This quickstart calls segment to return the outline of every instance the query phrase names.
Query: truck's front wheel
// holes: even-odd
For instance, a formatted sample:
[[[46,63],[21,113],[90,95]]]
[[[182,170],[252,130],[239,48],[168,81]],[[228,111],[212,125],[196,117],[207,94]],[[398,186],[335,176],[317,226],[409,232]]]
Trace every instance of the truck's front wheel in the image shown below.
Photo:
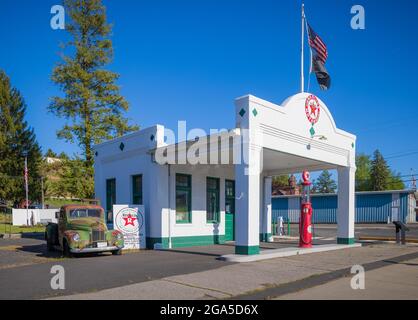
[[[70,250],[70,248],[67,241],[65,239],[63,242],[63,254],[64,256],[69,258],[73,256]]]
[[[53,251],[54,247],[52,243],[51,242],[50,238],[46,235],[47,249],[49,251]]]

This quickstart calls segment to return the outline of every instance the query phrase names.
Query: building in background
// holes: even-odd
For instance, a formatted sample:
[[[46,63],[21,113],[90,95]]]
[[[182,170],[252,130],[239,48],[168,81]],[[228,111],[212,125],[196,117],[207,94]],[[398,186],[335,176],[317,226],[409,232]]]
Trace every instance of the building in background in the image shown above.
[[[382,191],[356,192],[355,197],[355,223],[390,223],[394,221],[401,221],[405,223],[412,223],[418,221],[416,212],[417,204],[417,193],[412,190],[396,190],[392,191]],[[311,194],[313,210],[313,223],[337,223],[338,194]],[[273,196],[272,203],[272,221],[275,222],[281,216],[284,220],[293,223],[298,223],[300,214],[300,196],[287,195],[285,196]]]

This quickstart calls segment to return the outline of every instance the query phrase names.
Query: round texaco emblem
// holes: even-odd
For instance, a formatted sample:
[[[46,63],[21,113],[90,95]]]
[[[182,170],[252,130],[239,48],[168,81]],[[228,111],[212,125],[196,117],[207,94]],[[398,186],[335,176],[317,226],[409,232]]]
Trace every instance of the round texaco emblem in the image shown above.
[[[117,213],[116,215],[115,222],[117,226],[118,230],[119,230],[125,233],[137,233],[138,231],[142,226],[143,222],[143,218],[141,214],[138,214],[138,209],[136,208],[131,208],[127,207],[129,208],[124,208]]]
[[[319,120],[320,112],[320,105],[318,100],[316,96],[312,95],[311,95],[309,96],[308,96],[305,102],[305,112],[309,122],[313,125],[314,124]]]

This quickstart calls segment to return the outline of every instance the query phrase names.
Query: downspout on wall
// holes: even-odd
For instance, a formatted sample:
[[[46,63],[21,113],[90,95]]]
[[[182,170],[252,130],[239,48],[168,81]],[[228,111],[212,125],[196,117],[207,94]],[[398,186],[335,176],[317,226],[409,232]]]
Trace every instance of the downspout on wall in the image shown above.
[[[168,168],[168,246],[170,250],[172,248],[171,229],[171,165],[169,164],[167,164]]]

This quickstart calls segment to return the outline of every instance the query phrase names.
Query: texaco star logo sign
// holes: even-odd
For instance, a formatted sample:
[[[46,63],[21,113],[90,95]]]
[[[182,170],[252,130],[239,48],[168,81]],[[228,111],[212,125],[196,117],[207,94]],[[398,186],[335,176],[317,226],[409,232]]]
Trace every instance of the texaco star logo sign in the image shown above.
[[[305,112],[309,122],[313,125],[319,120],[320,112],[320,105],[318,100],[316,96],[312,95],[308,96],[305,102]]]
[[[138,209],[136,208],[125,208],[121,210],[120,210],[116,215],[115,221],[119,231],[120,230],[126,233],[137,233],[138,231],[142,226],[143,222],[142,215],[138,213]]]

